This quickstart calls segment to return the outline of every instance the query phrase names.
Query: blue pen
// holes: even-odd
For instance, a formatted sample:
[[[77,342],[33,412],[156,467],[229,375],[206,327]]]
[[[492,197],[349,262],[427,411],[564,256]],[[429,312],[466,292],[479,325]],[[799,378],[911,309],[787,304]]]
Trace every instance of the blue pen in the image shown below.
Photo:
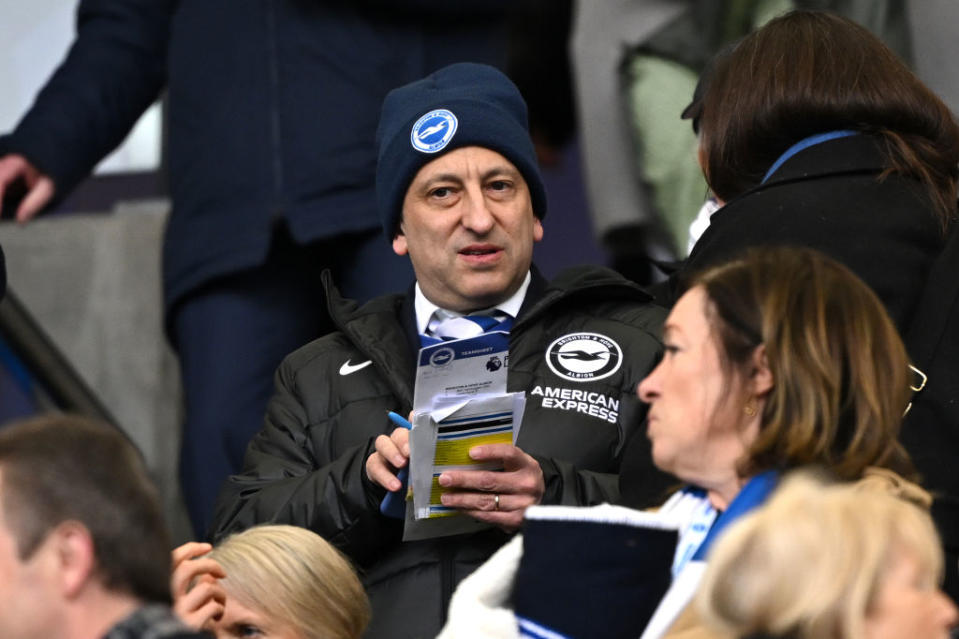
[[[380,511],[383,515],[395,518],[402,519],[405,517],[405,499],[407,490],[408,476],[408,465],[398,472],[397,477],[401,483],[401,488],[396,491],[387,493],[380,506]],[[388,411],[387,415],[391,422],[400,427],[411,429],[411,424],[404,418],[400,415],[392,411]]]

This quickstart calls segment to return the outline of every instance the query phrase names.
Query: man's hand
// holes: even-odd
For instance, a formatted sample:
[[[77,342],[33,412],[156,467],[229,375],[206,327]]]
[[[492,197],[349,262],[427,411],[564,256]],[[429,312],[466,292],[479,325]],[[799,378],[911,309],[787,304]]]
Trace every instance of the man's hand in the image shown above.
[[[373,482],[392,492],[399,490],[403,486],[396,476],[397,471],[406,466],[410,457],[409,438],[409,431],[405,428],[397,428],[388,436],[380,434],[375,441],[375,452],[370,455],[366,462],[366,469],[367,477]]]
[[[201,557],[212,550],[212,545],[205,543],[189,542],[180,546],[172,551],[173,570],[171,580],[171,590],[174,603],[173,610],[185,624],[196,630],[200,630],[213,620],[218,620],[223,614],[226,598],[225,592],[218,580],[226,577],[224,570],[214,559]]]
[[[34,165],[21,155],[17,154],[9,154],[0,158],[0,203],[6,190],[19,179],[23,180],[28,190],[16,210],[16,220],[21,223],[25,223],[31,219],[50,202],[55,192],[55,186],[53,180],[48,176],[40,172]]]
[[[487,461],[501,459],[504,471],[459,470],[443,472],[439,478],[440,486],[455,489],[441,496],[443,505],[460,509],[466,514],[479,520],[495,524],[508,531],[515,531],[520,527],[526,507],[540,503],[545,489],[543,474],[538,462],[519,448],[508,444],[491,444],[472,448],[469,452],[471,459]]]

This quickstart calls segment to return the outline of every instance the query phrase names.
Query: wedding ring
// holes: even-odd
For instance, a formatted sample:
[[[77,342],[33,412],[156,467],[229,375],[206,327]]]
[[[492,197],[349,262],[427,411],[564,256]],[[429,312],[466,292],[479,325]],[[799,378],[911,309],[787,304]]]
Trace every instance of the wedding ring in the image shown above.
[[[495,494],[494,497],[494,510],[500,510],[500,498],[499,494]]]

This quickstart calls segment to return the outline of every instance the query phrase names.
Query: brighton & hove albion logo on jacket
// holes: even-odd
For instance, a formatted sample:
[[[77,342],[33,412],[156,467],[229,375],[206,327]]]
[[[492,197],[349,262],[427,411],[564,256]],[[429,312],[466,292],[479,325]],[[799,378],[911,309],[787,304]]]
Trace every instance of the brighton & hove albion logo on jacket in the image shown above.
[[[551,343],[546,352],[546,361],[549,367],[556,375],[571,381],[583,382],[605,378],[613,374],[620,368],[622,361],[622,352],[618,344],[606,336],[596,333],[581,332],[564,335]]]
[[[414,149],[427,153],[435,153],[443,149],[451,140],[457,129],[458,121],[455,115],[447,109],[436,109],[425,114],[413,125],[411,136],[411,142]]]

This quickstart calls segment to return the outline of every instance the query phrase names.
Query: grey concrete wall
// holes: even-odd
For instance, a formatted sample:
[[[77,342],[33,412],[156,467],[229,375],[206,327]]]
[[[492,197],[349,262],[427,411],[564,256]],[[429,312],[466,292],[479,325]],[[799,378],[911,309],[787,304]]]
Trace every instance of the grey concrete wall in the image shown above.
[[[954,113],[959,113],[959,72],[956,68],[956,58],[959,53],[959,4],[956,0],[925,0],[909,2],[908,7],[912,38],[915,69],[920,78],[946,102]]]
[[[152,474],[158,483],[176,542],[191,537],[180,497],[176,469],[180,435],[180,393],[176,360],[163,335],[160,278],[160,244],[169,204],[163,200],[118,206],[112,214],[54,216],[37,220],[23,227],[7,221],[0,224],[0,242],[6,255],[9,285],[50,337],[144,453]]]

